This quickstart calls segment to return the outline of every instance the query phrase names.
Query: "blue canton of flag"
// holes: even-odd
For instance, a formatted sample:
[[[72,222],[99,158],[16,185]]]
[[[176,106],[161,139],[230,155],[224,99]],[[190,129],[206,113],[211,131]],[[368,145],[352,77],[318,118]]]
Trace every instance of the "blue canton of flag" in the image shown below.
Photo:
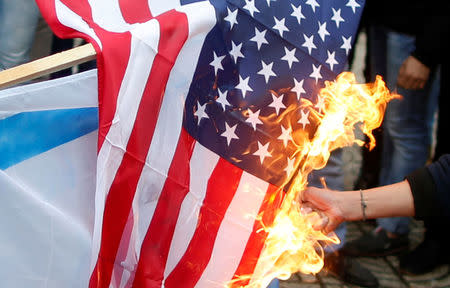
[[[332,80],[347,67],[347,59],[353,43],[362,10],[363,2],[354,0],[339,1],[299,0],[290,1],[284,0],[230,0],[228,1],[212,1],[217,13],[218,23],[208,35],[202,50],[186,103],[184,126],[187,131],[203,145],[239,167],[275,185],[281,185],[293,168],[294,159],[289,158],[295,150],[293,131],[306,130],[310,138],[316,128],[309,119],[309,112],[299,107],[301,98],[306,98],[315,103],[315,107],[320,113],[324,103],[317,95],[325,80]]]

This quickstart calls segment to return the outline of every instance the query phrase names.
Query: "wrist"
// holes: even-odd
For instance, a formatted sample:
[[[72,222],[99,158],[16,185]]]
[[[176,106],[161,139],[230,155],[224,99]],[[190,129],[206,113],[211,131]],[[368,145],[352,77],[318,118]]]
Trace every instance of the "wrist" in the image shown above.
[[[344,221],[355,221],[363,219],[362,209],[361,205],[360,190],[356,191],[336,192],[342,194],[342,197],[337,197],[339,200],[339,205]]]

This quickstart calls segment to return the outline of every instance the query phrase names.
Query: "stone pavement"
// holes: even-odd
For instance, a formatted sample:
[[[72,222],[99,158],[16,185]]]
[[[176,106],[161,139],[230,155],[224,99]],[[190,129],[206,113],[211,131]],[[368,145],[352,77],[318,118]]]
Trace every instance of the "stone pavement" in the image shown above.
[[[358,261],[367,268],[377,277],[381,287],[393,288],[414,287],[420,288],[437,287],[450,287],[450,272],[449,265],[442,265],[430,273],[419,276],[407,276],[403,275],[398,272],[398,260],[396,256],[390,256],[377,258],[369,257],[359,257]],[[318,275],[314,276],[310,275],[300,275],[298,274],[292,275],[290,279],[286,281],[281,281],[280,288],[295,288],[299,287],[308,288],[329,288],[358,287],[343,283],[338,279],[326,273],[325,271],[321,271]],[[368,232],[375,227],[370,224],[358,222],[348,224],[347,238],[350,240],[357,238],[363,233]],[[411,247],[415,247],[422,240],[423,234],[423,226],[421,222],[415,221],[411,225],[411,231],[410,235]]]

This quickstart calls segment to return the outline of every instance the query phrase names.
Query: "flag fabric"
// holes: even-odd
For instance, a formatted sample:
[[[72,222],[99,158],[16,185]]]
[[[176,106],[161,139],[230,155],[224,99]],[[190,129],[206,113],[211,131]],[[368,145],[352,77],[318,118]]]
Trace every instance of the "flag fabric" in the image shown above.
[[[307,113],[296,106],[302,97],[314,101],[319,112],[324,102],[316,96],[324,80],[333,80],[346,66],[363,5],[360,0],[336,1],[301,0],[290,1],[256,0],[200,1],[166,0],[38,0],[41,11],[55,33],[62,37],[83,37],[94,45],[98,54],[99,122],[95,210],[90,277],[90,287],[220,287],[240,275],[251,275],[264,245],[265,234],[255,216],[264,210],[264,224],[270,224],[283,195],[277,188],[292,170],[293,131],[314,132]],[[294,124],[288,127],[283,121],[288,113]],[[249,281],[241,281],[235,285],[245,285]]]
[[[97,131],[98,125],[97,90],[97,75],[95,70],[65,78],[22,86],[0,91],[0,230],[0,258],[2,262],[0,271],[1,287],[87,287],[89,282],[89,266],[94,216],[94,205]]]

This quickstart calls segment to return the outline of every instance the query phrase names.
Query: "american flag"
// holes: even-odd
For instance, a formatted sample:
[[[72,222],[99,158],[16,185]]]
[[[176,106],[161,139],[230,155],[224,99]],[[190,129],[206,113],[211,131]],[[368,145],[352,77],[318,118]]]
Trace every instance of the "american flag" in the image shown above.
[[[61,37],[82,37],[92,43],[97,51],[99,87],[99,128],[95,222],[93,236],[90,287],[220,287],[240,275],[251,275],[264,246],[265,234],[255,216],[264,211],[263,223],[270,224],[283,197],[278,188],[292,171],[293,131],[314,132],[308,113],[297,106],[301,98],[311,99],[320,113],[322,103],[317,94],[324,81],[334,79],[346,66],[362,10],[362,0],[323,1],[315,0],[216,0],[206,1],[158,0],[38,0],[41,11],[54,32]],[[288,113],[291,125],[287,125],[282,118]],[[247,280],[235,284],[249,284]]]

